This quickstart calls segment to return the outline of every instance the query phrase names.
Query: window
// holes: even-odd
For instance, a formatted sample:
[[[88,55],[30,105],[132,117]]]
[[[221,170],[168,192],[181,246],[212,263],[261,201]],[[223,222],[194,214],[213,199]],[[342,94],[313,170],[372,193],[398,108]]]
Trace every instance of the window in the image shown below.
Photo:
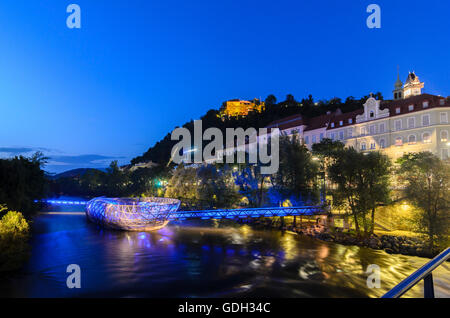
[[[379,126],[379,131],[380,133],[384,133],[385,131],[385,123],[381,123]]]
[[[429,102],[428,101],[424,101],[423,104],[423,108],[428,108],[429,104]]]
[[[397,137],[395,140],[395,145],[397,146],[401,146],[403,145],[403,141],[402,137]]]
[[[343,121],[340,121],[339,124],[341,126],[343,126]]]
[[[450,159],[449,158],[449,149],[442,149],[442,160]]]
[[[360,128],[361,134],[362,136],[366,135],[366,127],[362,127]]]
[[[370,149],[372,150],[376,149],[376,143],[374,142],[373,141],[370,145]]]
[[[369,113],[370,118],[374,118],[375,116],[374,112],[372,111],[370,111],[370,115]]]
[[[430,133],[427,132],[423,134],[422,137],[424,143],[431,143],[431,137]]]
[[[304,138],[305,141],[305,144],[309,144],[309,136],[305,136],[305,140]]]
[[[409,105],[408,108],[409,111],[413,111],[414,109],[414,105]]]
[[[380,143],[380,148],[383,149],[385,148],[385,140],[384,139],[380,139],[379,145]]]
[[[352,129],[348,129],[347,134],[348,138],[352,138]]]
[[[316,143],[316,135],[313,135],[312,138],[312,143]]]
[[[320,133],[320,140],[321,142],[324,138],[324,134],[322,133]]]
[[[414,135],[410,135],[408,138],[408,144],[416,144],[416,136]]]
[[[353,123],[353,119],[351,117],[349,120],[348,118],[348,123],[351,124]]]
[[[430,125],[430,116],[429,114],[427,115],[423,115],[422,118],[422,124],[423,126],[427,126]]]
[[[402,121],[400,120],[396,120],[395,123],[395,130],[398,131],[402,129]]]
[[[371,136],[372,135],[376,134],[376,127],[377,126],[373,125],[369,127],[370,131]]]
[[[442,107],[445,103],[445,100],[444,99],[440,99],[440,104]]]
[[[408,117],[408,128],[413,129],[411,128],[415,128],[415,119],[414,117],[410,117],[409,119]]]
[[[396,109],[396,114],[400,114],[401,110],[400,106],[399,108],[398,106]]]
[[[447,112],[441,112],[440,115],[440,121],[441,125],[443,123],[448,123],[448,116]]]
[[[335,133],[331,133],[331,139],[334,140],[336,139],[336,134]]]
[[[344,139],[344,131],[340,131],[339,134],[339,139],[342,140]]]
[[[334,128],[335,126],[335,124],[333,123],[331,123],[331,128]]]
[[[440,133],[441,142],[447,142],[448,140],[448,131],[446,130],[442,130]]]
[[[362,142],[361,145],[361,150],[366,150],[366,142]]]

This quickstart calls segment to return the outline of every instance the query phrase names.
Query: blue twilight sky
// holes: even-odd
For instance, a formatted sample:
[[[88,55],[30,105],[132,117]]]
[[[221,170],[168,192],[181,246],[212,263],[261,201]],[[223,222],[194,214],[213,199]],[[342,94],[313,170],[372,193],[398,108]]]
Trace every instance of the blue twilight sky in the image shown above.
[[[358,97],[380,90],[385,97],[390,97],[399,64],[403,82],[409,70],[414,70],[425,83],[425,92],[450,96],[450,18],[450,1],[435,0],[381,1],[269,0],[184,1],[120,0],[0,0],[0,156],[5,157],[41,150],[53,158],[46,170],[57,172],[77,167],[104,167],[115,158],[122,164],[142,153],[176,126],[199,117],[211,108],[218,108],[224,100],[235,98],[245,99],[275,94],[280,101],[289,93],[300,99],[311,93],[316,99],[353,96]],[[366,28],[366,7],[373,2],[379,4],[382,11],[382,29]],[[82,28],[78,30],[66,28],[66,8],[71,2],[81,6]]]

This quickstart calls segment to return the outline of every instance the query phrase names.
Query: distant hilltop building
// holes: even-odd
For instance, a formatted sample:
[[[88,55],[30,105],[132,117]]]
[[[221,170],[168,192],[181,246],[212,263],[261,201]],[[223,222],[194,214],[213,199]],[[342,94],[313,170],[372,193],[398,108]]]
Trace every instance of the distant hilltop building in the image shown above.
[[[236,99],[229,100],[223,103],[220,114],[221,117],[247,116],[249,112],[255,111],[259,112],[263,111],[265,106],[264,102],[260,101],[261,100],[255,98],[251,101]]]
[[[445,161],[450,158],[450,97],[445,98],[441,96],[422,93],[425,84],[420,81],[415,72],[409,73],[405,85],[398,79],[394,86],[394,100],[377,100],[372,96],[366,100],[363,108],[351,112],[343,113],[340,109],[317,117],[308,118],[299,114],[272,122],[265,128],[279,128],[281,135],[288,136],[298,135],[302,141],[310,150],[313,144],[318,143],[325,138],[341,141],[347,146],[362,152],[381,151],[394,160],[409,152],[430,151]],[[216,161],[224,155],[231,154],[236,151],[244,151],[249,152],[256,151],[257,147],[256,143],[249,143],[238,148],[224,149],[218,152],[218,157],[210,161]],[[257,136],[257,143],[266,143],[270,136]]]

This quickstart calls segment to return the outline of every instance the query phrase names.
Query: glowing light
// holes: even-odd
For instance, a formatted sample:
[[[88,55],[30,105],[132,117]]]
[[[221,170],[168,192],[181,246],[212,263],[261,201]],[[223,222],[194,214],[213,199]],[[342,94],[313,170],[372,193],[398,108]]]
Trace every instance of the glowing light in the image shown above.
[[[168,223],[170,214],[178,209],[180,202],[179,200],[167,198],[125,198],[121,199],[115,198],[106,198],[102,197],[91,200],[87,204],[86,209],[86,213],[89,219],[93,222],[109,228],[136,231],[144,231],[160,229]]]

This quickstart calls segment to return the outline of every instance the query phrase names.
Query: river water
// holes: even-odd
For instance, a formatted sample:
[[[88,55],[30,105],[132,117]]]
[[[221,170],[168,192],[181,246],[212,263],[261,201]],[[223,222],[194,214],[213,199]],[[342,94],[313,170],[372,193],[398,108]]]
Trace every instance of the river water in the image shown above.
[[[390,255],[382,251],[319,241],[287,232],[253,229],[247,225],[240,225],[229,221],[225,225],[210,221],[172,224],[156,232],[125,232],[104,230],[90,223],[83,214],[53,215],[36,216],[33,224],[32,255],[23,272],[14,276],[0,279],[0,296],[19,297],[231,297],[255,296],[280,297],[379,297],[429,260],[428,259],[398,255]],[[434,277],[437,297],[450,297],[450,267],[448,263],[436,270]],[[66,271],[68,264],[78,264],[81,269],[81,289],[67,289],[66,280],[69,275]],[[370,264],[377,264],[381,270],[381,288],[368,288],[366,270]],[[423,297],[423,283],[408,292],[407,297]]]

